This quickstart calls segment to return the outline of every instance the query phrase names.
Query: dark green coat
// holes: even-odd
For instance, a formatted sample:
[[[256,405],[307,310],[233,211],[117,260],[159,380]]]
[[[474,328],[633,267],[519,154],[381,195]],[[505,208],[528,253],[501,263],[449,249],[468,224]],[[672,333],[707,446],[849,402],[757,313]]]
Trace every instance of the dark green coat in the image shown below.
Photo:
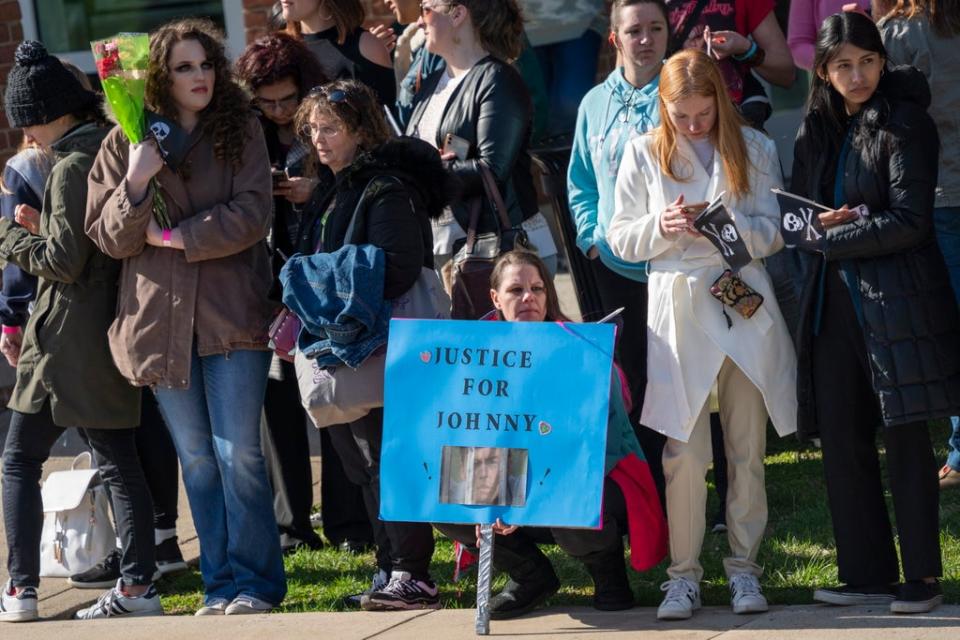
[[[100,252],[84,232],[88,174],[107,130],[91,123],[73,130],[52,146],[56,161],[46,186],[39,235],[33,235],[7,218],[0,220],[0,258],[16,265],[39,278],[35,308],[26,325],[15,387],[8,408],[27,414],[38,413],[49,397],[54,423],[62,427],[105,428],[129,428],[139,425],[141,391],[127,384],[117,371],[108,348],[107,331],[115,316],[120,263]]]

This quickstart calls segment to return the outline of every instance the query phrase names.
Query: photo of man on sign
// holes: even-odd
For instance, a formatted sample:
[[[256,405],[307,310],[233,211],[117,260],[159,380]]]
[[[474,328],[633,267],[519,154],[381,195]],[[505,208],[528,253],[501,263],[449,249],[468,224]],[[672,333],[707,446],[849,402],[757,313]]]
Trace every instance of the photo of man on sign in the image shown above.
[[[466,447],[444,446],[442,453],[440,493],[440,502],[448,504],[524,506],[526,497],[527,451],[522,449],[491,447]]]

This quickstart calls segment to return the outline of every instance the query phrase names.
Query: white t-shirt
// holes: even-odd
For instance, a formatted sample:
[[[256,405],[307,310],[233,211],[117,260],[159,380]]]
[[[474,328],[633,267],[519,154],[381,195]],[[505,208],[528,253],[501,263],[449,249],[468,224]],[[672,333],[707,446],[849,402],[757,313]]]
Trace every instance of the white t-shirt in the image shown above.
[[[435,146],[437,135],[445,109],[453,93],[465,77],[466,73],[453,77],[445,70],[428,100],[421,117],[414,131],[414,136]],[[467,235],[453,217],[452,210],[448,206],[440,218],[431,221],[433,231],[434,245],[433,249],[434,255],[443,255],[450,254],[454,243]]]
[[[713,143],[709,138],[705,138],[697,140],[688,138],[689,141],[708,176],[712,176],[713,163],[713,159],[715,151],[715,147]]]

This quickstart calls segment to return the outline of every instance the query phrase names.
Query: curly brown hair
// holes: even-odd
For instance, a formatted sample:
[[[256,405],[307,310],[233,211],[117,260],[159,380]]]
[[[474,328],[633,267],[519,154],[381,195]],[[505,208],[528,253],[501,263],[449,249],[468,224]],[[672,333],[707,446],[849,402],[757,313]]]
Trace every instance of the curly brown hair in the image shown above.
[[[236,61],[235,67],[238,79],[253,93],[263,86],[274,84],[289,78],[297,85],[299,97],[303,97],[313,88],[329,81],[316,58],[303,43],[287,33],[279,32],[262,37],[250,44]]]
[[[215,78],[211,101],[200,114],[198,125],[204,135],[210,136],[213,141],[215,157],[228,162],[235,167],[239,166],[246,141],[247,122],[251,117],[248,97],[232,77],[230,64],[226,56],[223,33],[210,19],[189,18],[165,23],[150,35],[150,53],[145,102],[148,108],[169,119],[177,120],[178,112],[170,90],[171,82],[168,62],[174,45],[185,40],[194,40],[202,46],[209,60],[214,66]]]
[[[358,146],[365,151],[369,151],[386,141],[391,134],[376,96],[368,86],[356,80],[338,80],[314,89],[302,101],[295,117],[295,127],[299,133],[313,116],[320,115],[331,118],[343,124],[347,131],[358,139]],[[338,91],[344,93],[344,99],[336,101],[330,99]]]

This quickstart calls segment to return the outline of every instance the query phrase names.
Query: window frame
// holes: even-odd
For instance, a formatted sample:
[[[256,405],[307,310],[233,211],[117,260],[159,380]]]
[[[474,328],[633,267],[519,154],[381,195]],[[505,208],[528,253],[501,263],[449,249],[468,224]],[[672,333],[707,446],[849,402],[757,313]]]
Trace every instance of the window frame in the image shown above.
[[[243,0],[221,0],[223,7],[226,36],[227,54],[232,60],[243,51],[246,45],[246,33],[243,14]],[[18,0],[21,12],[21,21],[24,39],[38,39],[39,30],[35,4],[35,0]],[[91,51],[88,49],[59,53],[55,55],[74,64],[84,72],[92,75],[96,73],[96,69]]]

